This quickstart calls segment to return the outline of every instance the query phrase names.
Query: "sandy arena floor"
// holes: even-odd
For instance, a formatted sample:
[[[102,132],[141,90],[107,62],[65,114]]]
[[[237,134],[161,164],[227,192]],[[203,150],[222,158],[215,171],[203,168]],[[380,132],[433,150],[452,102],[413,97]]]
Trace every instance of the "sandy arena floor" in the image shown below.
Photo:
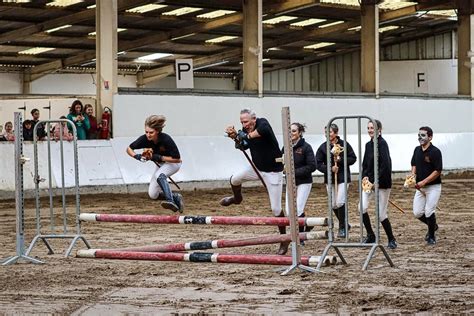
[[[39,243],[32,255],[46,261],[45,265],[19,264],[0,268],[0,314],[61,314],[84,315],[110,314],[278,314],[357,313],[474,313],[473,193],[474,179],[472,173],[445,179],[440,205],[442,211],[437,213],[439,226],[438,243],[435,247],[426,246],[424,240],[426,227],[414,218],[411,212],[412,192],[403,191],[401,182],[395,182],[391,198],[406,210],[406,215],[391,207],[390,216],[399,248],[389,252],[396,267],[391,269],[378,250],[367,271],[360,271],[369,250],[343,248],[342,252],[349,264],[322,268],[323,273],[314,274],[298,272],[287,276],[281,276],[275,270],[276,266],[176,262],[121,261],[97,259],[62,258],[62,254],[68,246],[65,242],[57,241],[52,243],[59,254],[48,255],[45,247]],[[238,226],[127,224],[118,223],[83,223],[83,232],[94,248],[103,248],[216,239],[237,239],[276,232],[276,227]],[[218,205],[219,199],[231,190],[208,190],[183,193],[186,203],[186,215],[222,215],[271,216],[265,192],[261,189],[244,189],[245,204],[224,209]],[[81,197],[82,212],[137,214],[171,214],[143,194],[130,195],[90,195]],[[0,201],[0,259],[12,255],[15,250],[15,201]],[[313,216],[325,216],[327,204],[325,189],[320,183],[313,186],[306,214]],[[220,249],[219,252],[274,254],[279,245],[265,245],[236,249]],[[350,206],[353,240],[357,239],[359,228],[356,210],[357,193],[351,188]],[[27,246],[34,235],[34,204],[30,199],[26,204],[27,228]],[[320,255],[327,242],[320,240],[307,243],[303,250],[303,255]],[[44,208],[44,216],[49,215],[49,208]],[[383,245],[387,237],[382,233]]]

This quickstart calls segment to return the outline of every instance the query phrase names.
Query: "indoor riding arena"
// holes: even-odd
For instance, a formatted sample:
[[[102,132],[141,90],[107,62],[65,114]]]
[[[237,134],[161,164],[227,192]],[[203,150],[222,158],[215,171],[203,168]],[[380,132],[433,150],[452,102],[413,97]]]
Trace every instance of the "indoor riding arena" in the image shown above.
[[[474,2],[459,0],[229,0],[213,1],[191,0],[50,0],[46,1],[1,1],[0,13],[0,315],[60,314],[81,315],[174,315],[240,314],[265,315],[353,314],[474,314],[474,67]]]

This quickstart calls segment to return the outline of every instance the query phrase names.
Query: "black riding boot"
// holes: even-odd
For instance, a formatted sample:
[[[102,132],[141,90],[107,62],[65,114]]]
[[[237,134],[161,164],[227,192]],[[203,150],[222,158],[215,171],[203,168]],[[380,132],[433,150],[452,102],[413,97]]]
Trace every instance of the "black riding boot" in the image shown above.
[[[388,239],[388,243],[387,247],[390,249],[394,249],[398,247],[397,246],[396,240],[393,234],[391,224],[388,218],[385,218],[381,223],[386,233]]]
[[[417,219],[424,223],[428,225],[426,216],[423,214],[422,216]]]
[[[338,215],[339,213],[338,219],[339,217],[339,228],[338,235],[336,235],[340,238],[345,238],[346,236],[345,224],[346,220],[345,211],[345,205],[343,204],[342,206],[337,209]],[[349,231],[351,227],[349,223],[348,225],[348,229]]]
[[[172,192],[170,187],[167,181],[167,177],[166,175],[162,173],[157,179],[158,184],[160,187],[164,195],[165,199],[161,204],[163,208],[172,210],[174,212],[178,211],[179,209],[174,200]]]
[[[232,185],[232,183],[231,182],[231,187],[233,192],[233,196],[225,197],[220,201],[220,205],[224,206],[228,206],[232,204],[239,204],[241,203],[243,199],[241,191],[242,187],[241,185]]]
[[[174,203],[178,206],[178,210],[181,214],[183,212],[184,208],[184,203],[182,195],[179,193],[173,193],[173,197]]]
[[[436,222],[436,217],[434,212],[431,216],[426,218],[427,219],[428,229],[428,236],[427,243],[428,245],[432,245],[436,244],[435,232],[438,228],[438,226]]]
[[[287,253],[290,242],[288,241],[284,242],[281,242],[280,245],[279,249],[277,253],[279,255],[284,255]],[[286,234],[286,226],[278,226],[278,227],[280,234]],[[278,217],[284,217],[283,211]]]
[[[376,239],[375,240],[375,235],[373,230],[371,226],[371,222],[368,213],[363,213],[363,223],[367,233],[367,235],[363,242],[364,243],[374,243]]]
[[[309,226],[302,225],[304,226],[299,226],[299,233],[307,232],[311,230],[308,230]],[[305,218],[306,217],[304,212],[299,216],[297,217],[301,218]],[[300,245],[303,246],[305,245],[305,242],[302,240],[300,240]]]

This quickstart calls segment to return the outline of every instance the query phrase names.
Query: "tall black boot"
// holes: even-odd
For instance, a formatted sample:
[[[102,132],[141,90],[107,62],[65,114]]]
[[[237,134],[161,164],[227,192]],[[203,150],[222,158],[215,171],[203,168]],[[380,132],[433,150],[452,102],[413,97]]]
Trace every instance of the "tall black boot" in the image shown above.
[[[390,249],[394,249],[398,247],[397,246],[396,240],[393,234],[391,224],[388,218],[385,218],[381,223],[386,233],[388,239],[388,243],[387,247]]]
[[[173,197],[174,203],[178,206],[178,210],[181,214],[183,212],[184,208],[184,203],[182,195],[179,193],[173,193]]]
[[[339,228],[338,235],[336,235],[340,238],[345,238],[346,236],[345,224],[346,220],[345,211],[345,204],[342,205],[342,206],[337,209],[338,215],[339,213],[338,219],[339,217]],[[349,223],[348,225],[348,229],[349,231],[351,227]]]
[[[428,231],[428,236],[427,243],[428,245],[432,245],[436,244],[435,232],[438,228],[438,226],[436,222],[436,217],[434,212],[430,217],[427,217]]]
[[[299,228],[299,233],[308,232],[308,230],[307,230],[309,226],[302,225],[304,226],[298,226]],[[297,217],[302,218],[306,217],[304,212],[299,216]],[[302,240],[300,240],[300,245],[303,246],[305,245],[305,242]]]
[[[366,243],[374,243],[376,240],[374,232],[371,226],[371,222],[368,213],[363,213],[363,223],[367,233],[367,235],[363,242]]]
[[[242,187],[241,185],[232,185],[232,183],[231,182],[231,187],[233,192],[233,196],[225,197],[220,201],[220,205],[224,206],[228,206],[232,204],[239,204],[241,203],[243,199],[241,191]]]
[[[173,210],[171,211],[175,212],[179,210],[179,208],[175,203],[171,189],[167,181],[167,176],[163,173],[158,176],[157,181],[164,195],[165,199],[161,204],[163,208]]]
[[[424,223],[428,225],[426,216],[425,215],[424,213],[422,216],[417,219]]]
[[[279,255],[284,255],[287,253],[290,242],[288,241],[284,242],[281,242],[280,245],[279,249],[277,253]],[[281,234],[286,234],[286,226],[278,226],[279,232]],[[283,211],[278,217],[284,217]]]

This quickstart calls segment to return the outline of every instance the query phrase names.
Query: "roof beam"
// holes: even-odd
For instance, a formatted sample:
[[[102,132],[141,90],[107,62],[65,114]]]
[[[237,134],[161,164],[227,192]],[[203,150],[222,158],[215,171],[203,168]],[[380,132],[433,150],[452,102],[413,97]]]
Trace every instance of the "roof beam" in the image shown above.
[[[73,24],[88,20],[95,18],[95,9],[87,9],[71,14],[40,23],[35,24],[1,34],[0,37],[0,44],[16,39],[24,37],[40,32],[67,24]],[[121,11],[144,4],[154,1],[148,0],[118,0],[118,10]]]
[[[236,14],[229,15],[207,22],[194,25],[187,27],[166,32],[160,32],[153,35],[138,39],[134,41],[130,41],[119,43],[118,51],[126,51],[143,47],[151,44],[155,44],[163,41],[170,40],[173,38],[193,33],[199,33],[218,28],[229,24],[242,22],[243,17],[243,13],[234,13]],[[64,67],[75,65],[95,58],[95,52],[90,51],[71,57],[60,60],[61,64],[57,61],[37,66],[31,69],[32,77],[36,79],[44,75],[48,72]],[[264,10],[265,13],[274,13],[281,12],[278,10],[288,10],[291,8],[301,8],[306,7],[309,5],[319,3],[319,0],[289,0],[284,2],[267,6]],[[53,65],[55,66],[62,65],[55,69],[54,69]],[[152,1],[142,1],[140,2],[154,2]],[[121,0],[127,2],[127,3],[132,1]],[[139,0],[134,0],[134,2],[139,2]],[[134,5],[129,7],[137,6],[137,4]]]
[[[265,41],[263,45],[265,49],[287,44],[306,39],[325,36],[331,34],[342,32],[350,28],[355,27],[360,25],[360,19],[350,21],[324,28],[319,28],[312,30],[295,32],[285,37],[274,40]],[[416,14],[417,9],[417,5],[414,5],[386,12],[380,14],[379,21],[385,21],[403,17],[407,15]],[[144,72],[143,76],[147,78],[147,82],[164,78],[165,77],[174,74],[174,65],[169,65],[167,66],[161,67],[150,70]],[[197,66],[209,65],[223,60],[222,55],[227,52],[228,54],[228,58],[234,58],[241,57],[241,49],[230,49],[219,54],[207,57],[205,60],[200,59],[199,65],[195,64]],[[159,74],[159,76],[154,76],[155,74]]]

